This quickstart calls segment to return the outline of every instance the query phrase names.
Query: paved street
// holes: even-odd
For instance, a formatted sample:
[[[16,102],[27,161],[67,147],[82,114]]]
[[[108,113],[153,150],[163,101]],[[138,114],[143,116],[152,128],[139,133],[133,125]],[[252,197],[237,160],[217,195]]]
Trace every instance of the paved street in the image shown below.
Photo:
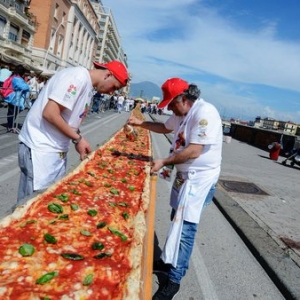
[[[276,162],[269,159],[268,150],[264,151],[233,139],[230,143],[223,143],[223,156],[222,171],[218,190],[215,196],[214,204],[207,208],[202,220],[190,268],[177,299],[187,300],[220,299],[271,299],[282,299],[277,290],[278,287],[287,299],[300,299],[300,246],[300,232],[299,227],[300,213],[299,188],[297,184],[300,168],[281,165],[282,157]],[[1,170],[0,179],[0,216],[14,203],[19,174],[16,151],[18,142],[16,134],[6,134],[4,127],[0,125],[0,166]],[[104,142],[126,123],[128,113],[117,114],[112,111],[103,114],[90,114],[82,127],[82,132],[90,141],[93,149]],[[156,219],[156,237],[161,248],[168,226],[168,197],[170,185],[158,179],[157,188]],[[153,138],[153,146],[156,157],[166,155],[168,151],[168,144],[163,140],[163,136],[155,134]],[[69,171],[79,164],[78,156],[72,147],[68,167]],[[243,191],[252,191],[252,193],[243,193],[237,190],[233,191],[231,181],[238,182]],[[245,254],[246,249],[237,241],[239,235],[250,250],[249,254]],[[0,110],[1,123],[5,122],[6,109]],[[223,213],[238,234],[234,234],[222,214]],[[153,289],[157,289],[157,280],[153,275]],[[262,265],[270,277],[265,275],[257,261]],[[162,120],[167,116],[153,116]],[[242,183],[251,184],[250,188]]]

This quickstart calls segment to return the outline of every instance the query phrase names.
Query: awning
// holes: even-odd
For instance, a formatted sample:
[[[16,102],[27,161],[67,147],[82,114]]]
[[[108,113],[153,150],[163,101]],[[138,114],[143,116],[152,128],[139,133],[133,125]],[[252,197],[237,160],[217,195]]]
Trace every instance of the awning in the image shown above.
[[[40,75],[45,77],[49,77],[53,76],[56,72],[57,71],[47,69],[45,68],[41,68],[40,70],[41,74]]]
[[[34,71],[34,72],[39,75],[43,72],[39,69],[33,66],[31,66],[17,59],[16,58],[3,53],[0,53],[0,61],[5,63],[15,65],[13,66],[22,65],[26,70],[30,71]]]

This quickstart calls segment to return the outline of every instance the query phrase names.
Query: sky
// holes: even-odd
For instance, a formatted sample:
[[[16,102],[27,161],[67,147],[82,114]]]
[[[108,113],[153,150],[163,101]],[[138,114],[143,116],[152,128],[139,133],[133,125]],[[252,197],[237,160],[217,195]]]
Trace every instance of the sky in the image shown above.
[[[234,118],[246,121],[253,120],[258,116],[293,122],[300,124],[300,0],[150,0],[101,0],[104,6],[111,9],[122,43],[122,47],[128,58],[128,68],[132,78],[131,83],[150,81],[160,86],[170,77],[179,77],[200,87],[202,98],[216,106],[222,118]]]

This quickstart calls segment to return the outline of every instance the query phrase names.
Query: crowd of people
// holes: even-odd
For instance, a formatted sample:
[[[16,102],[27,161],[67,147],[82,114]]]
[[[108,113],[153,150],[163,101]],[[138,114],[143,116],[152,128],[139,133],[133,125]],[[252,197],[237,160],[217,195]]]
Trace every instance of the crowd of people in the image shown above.
[[[154,262],[153,272],[164,272],[168,279],[153,296],[152,300],[172,300],[179,290],[181,281],[187,272],[197,230],[203,210],[212,200],[220,172],[223,135],[221,118],[216,108],[201,98],[199,87],[180,78],[170,78],[162,84],[163,99],[159,104],[136,101],[127,97],[123,92],[116,93],[128,84],[129,76],[125,65],[118,61],[112,61],[105,64],[94,62],[94,68],[74,67],[64,69],[58,72],[41,89],[39,79],[33,74],[26,74],[26,70],[19,65],[10,76],[15,75],[12,81],[12,88],[15,93],[19,93],[25,100],[29,98],[31,105],[19,135],[18,159],[21,172],[17,203],[36,192],[45,189],[64,176],[66,171],[67,155],[71,141],[82,160],[92,151],[90,144],[80,131],[80,125],[89,112],[99,113],[112,108],[118,113],[131,111],[138,103],[142,113],[148,112],[156,113],[166,107],[173,113],[164,123],[141,120],[129,114],[127,123],[156,133],[165,134],[173,132],[173,139],[168,157],[153,159],[151,173],[161,174],[167,166],[170,170],[176,170],[175,177],[170,196],[171,213],[170,218],[170,227],[160,260]],[[9,112],[16,103],[8,102]],[[10,120],[8,126],[13,126]]]
[[[37,75],[36,73],[28,71],[23,65],[19,65],[11,69],[7,66],[3,66],[0,70],[0,86],[2,99],[0,100],[8,106],[7,115],[7,132],[15,133],[19,133],[19,124],[16,123],[16,120],[19,113],[25,109],[30,109],[46,82],[46,78]]]

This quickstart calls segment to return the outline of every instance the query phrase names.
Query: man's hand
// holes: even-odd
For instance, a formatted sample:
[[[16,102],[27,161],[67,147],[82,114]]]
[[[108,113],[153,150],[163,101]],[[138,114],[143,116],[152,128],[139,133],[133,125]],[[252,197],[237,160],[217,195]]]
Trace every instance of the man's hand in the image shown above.
[[[91,153],[91,147],[88,141],[83,137],[82,138],[75,146],[76,151],[80,154],[80,159],[83,160],[86,158],[89,153]]]
[[[129,117],[129,118],[127,122],[127,124],[135,126],[140,126],[143,122],[143,121],[133,116]]]
[[[150,172],[152,174],[157,173],[165,164],[165,159],[157,159],[153,161],[152,164]]]

